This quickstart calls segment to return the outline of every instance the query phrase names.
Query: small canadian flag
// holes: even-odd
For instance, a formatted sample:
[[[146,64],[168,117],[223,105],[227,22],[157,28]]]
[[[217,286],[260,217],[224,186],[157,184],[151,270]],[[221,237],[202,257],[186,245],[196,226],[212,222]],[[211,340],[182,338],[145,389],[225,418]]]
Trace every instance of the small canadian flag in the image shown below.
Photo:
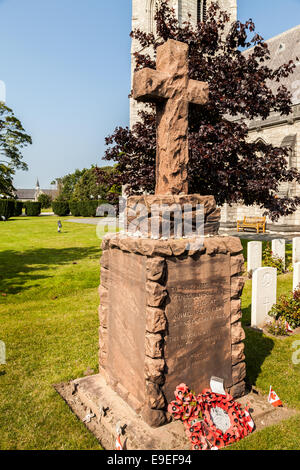
[[[293,333],[293,329],[292,329],[287,321],[286,322],[286,326],[285,324],[286,330],[288,333]]]
[[[114,450],[123,450],[123,447],[121,441],[120,435],[118,435],[116,441],[116,449]]]
[[[272,386],[270,386],[270,390],[268,399],[269,403],[273,405],[274,407],[278,407],[282,406],[282,402],[276,393],[272,388]]]

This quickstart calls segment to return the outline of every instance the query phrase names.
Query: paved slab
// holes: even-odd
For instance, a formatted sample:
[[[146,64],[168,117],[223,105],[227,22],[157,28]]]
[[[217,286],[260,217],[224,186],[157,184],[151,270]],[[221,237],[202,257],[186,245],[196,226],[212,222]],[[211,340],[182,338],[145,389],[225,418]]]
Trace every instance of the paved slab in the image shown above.
[[[277,239],[279,234],[281,239],[285,239],[287,243],[292,243],[292,239],[300,235],[297,233],[291,233],[269,232],[265,234],[260,234],[243,232],[239,232],[239,233],[235,230],[226,230],[221,228],[219,232],[221,236],[222,235],[235,236],[245,240],[254,241],[271,241]],[[65,219],[65,222],[76,223],[81,224],[98,225],[99,222],[104,225],[106,224],[110,224],[114,223],[114,219],[109,217],[107,218],[87,218]]]
[[[235,230],[226,230],[221,228],[219,232],[222,235],[226,234],[230,236],[234,236],[243,239],[251,241],[271,241],[279,238],[279,237],[289,243],[292,243],[292,239],[300,235],[298,234],[300,233],[282,232],[268,232],[264,234],[260,234],[247,232],[238,232]]]
[[[149,427],[111,388],[107,386],[104,379],[99,375],[92,375],[72,382],[59,384],[54,387],[81,421],[90,414],[95,415],[90,422],[84,421],[86,426],[96,437],[106,450],[115,450],[116,428],[117,424],[123,428],[123,434],[120,440],[125,444],[126,450],[190,450],[190,444],[185,433],[182,422],[177,421],[156,429]],[[275,408],[268,403],[267,397],[254,391],[238,400],[244,408],[248,403],[257,430],[276,424],[297,414],[297,411],[285,407]]]
[[[99,223],[103,225],[109,224],[113,224],[115,220],[114,218],[109,217],[103,218],[98,217],[94,218],[87,218],[69,219],[65,219],[65,222],[76,223],[81,224],[98,225]]]

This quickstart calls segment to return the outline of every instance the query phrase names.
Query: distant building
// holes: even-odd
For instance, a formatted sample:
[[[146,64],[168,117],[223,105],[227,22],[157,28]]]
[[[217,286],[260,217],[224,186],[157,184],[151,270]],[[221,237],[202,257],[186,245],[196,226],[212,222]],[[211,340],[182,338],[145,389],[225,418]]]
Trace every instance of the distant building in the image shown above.
[[[282,64],[287,63],[291,60],[295,61],[296,67],[293,74],[281,79],[280,84],[286,86],[292,95],[292,113],[286,117],[274,112],[265,120],[259,119],[255,119],[251,121],[246,121],[249,128],[249,141],[256,141],[260,140],[267,144],[288,149],[287,163],[289,168],[296,168],[300,171],[300,61],[296,59],[300,51],[300,25],[299,25],[266,41],[269,47],[271,60],[267,65],[274,70]],[[235,204],[231,206],[225,204],[222,209],[222,225],[229,227],[235,226],[237,220],[241,220],[246,216],[262,216],[265,210],[258,206],[253,206],[247,207],[242,204]],[[281,217],[277,223],[273,223],[267,218],[268,228],[283,231],[299,231],[300,225],[300,209],[299,209],[291,215],[286,217]],[[285,182],[280,184],[278,194],[279,197],[300,197],[300,185],[293,181],[289,183]],[[269,84],[275,93],[279,84],[277,82]],[[249,52],[249,50],[244,52],[246,56]]]
[[[36,188],[34,189],[18,189],[15,191],[15,195],[17,199],[25,202],[28,201],[37,201],[40,194],[46,194],[49,195],[53,200],[57,195],[57,190],[47,189],[41,189],[40,186],[39,181],[37,178]]]

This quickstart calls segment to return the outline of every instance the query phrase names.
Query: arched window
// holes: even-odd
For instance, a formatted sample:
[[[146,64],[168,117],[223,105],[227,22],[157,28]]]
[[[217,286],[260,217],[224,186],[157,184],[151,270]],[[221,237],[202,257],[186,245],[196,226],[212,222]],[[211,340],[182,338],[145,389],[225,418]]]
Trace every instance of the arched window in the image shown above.
[[[292,168],[295,164],[294,160],[296,145],[297,136],[296,134],[293,134],[285,136],[280,146],[288,151],[288,155],[287,159],[289,167],[290,168]]]
[[[156,9],[159,3],[159,0],[148,0],[147,2],[147,6],[148,26],[148,32],[153,33],[156,31],[154,17],[155,17]]]
[[[197,22],[206,21],[207,15],[207,1],[205,0],[197,0]]]

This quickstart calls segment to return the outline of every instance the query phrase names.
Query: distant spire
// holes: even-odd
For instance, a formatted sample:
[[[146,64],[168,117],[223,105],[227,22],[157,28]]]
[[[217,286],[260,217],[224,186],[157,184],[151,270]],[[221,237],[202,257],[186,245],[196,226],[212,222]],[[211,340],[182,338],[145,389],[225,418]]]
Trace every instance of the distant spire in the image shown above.
[[[40,186],[38,178],[37,177],[36,187],[39,188],[40,188]]]

